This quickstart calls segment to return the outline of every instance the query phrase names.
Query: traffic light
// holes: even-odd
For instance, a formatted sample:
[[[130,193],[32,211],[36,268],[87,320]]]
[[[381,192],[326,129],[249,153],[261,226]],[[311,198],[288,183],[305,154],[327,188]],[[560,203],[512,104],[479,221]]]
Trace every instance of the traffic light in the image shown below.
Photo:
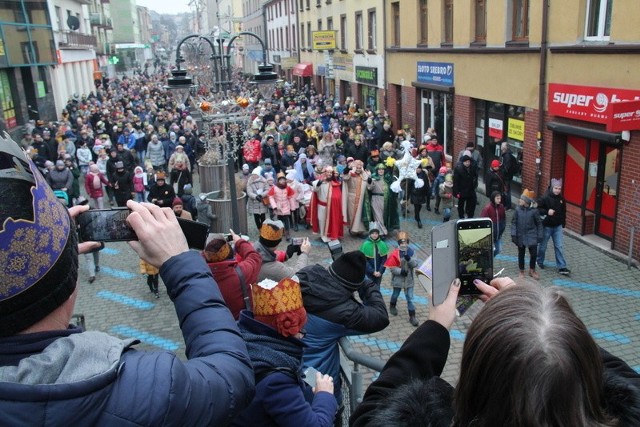
[[[119,63],[120,60],[119,60],[118,56],[112,55],[114,56],[110,56],[107,63],[115,65]]]

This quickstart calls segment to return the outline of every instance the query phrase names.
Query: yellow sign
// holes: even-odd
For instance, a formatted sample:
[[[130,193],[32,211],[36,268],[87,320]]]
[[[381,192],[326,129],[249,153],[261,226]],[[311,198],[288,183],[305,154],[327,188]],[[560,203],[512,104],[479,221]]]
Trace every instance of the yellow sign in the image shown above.
[[[522,120],[513,119],[509,118],[508,121],[508,138],[520,141],[524,141],[524,136],[525,122]]]
[[[281,58],[281,60],[280,64],[281,68],[287,70],[287,69],[291,69],[298,63],[297,58],[293,57],[287,57],[285,58]]]
[[[336,35],[337,31],[333,30],[327,31],[312,31],[312,46],[313,50],[329,50],[336,49]]]

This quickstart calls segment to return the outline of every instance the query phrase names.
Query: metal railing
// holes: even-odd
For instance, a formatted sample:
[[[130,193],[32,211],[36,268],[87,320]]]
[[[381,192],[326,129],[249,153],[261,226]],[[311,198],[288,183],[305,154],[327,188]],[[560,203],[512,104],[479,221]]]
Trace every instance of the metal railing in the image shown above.
[[[347,337],[343,337],[338,341],[341,349],[341,370],[340,374],[342,383],[342,405],[343,409],[339,415],[340,419],[336,419],[335,426],[349,426],[349,418],[357,406],[362,400],[364,394],[363,383],[363,375],[362,366],[378,372],[382,370],[386,362],[382,360],[366,355],[355,350]]]
[[[79,47],[77,48],[86,47],[97,47],[97,37],[93,35],[85,34],[69,31],[58,31],[58,45],[61,47]]]

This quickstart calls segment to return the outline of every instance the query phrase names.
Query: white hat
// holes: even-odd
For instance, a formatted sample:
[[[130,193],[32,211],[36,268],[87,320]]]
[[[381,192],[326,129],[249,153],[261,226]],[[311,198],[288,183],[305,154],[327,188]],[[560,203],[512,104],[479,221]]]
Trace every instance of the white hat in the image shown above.
[[[247,170],[248,172],[249,168],[249,165],[245,163],[246,164],[243,164],[242,168],[243,170]]]
[[[262,171],[262,167],[261,166],[257,166],[259,167],[254,168],[252,172],[253,175],[261,175]]]
[[[296,174],[297,173],[293,170],[291,170],[287,172],[286,177],[287,180],[291,181],[295,180]]]

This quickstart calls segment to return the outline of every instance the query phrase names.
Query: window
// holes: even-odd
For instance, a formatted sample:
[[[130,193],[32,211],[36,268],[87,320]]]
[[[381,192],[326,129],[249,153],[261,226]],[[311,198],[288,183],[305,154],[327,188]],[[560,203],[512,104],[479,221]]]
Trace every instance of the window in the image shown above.
[[[453,0],[444,0],[444,9],[443,20],[444,18],[443,27],[444,31],[443,38],[443,43],[448,44],[453,44]]]
[[[318,31],[322,31],[322,20],[320,19],[318,19],[317,24],[317,29]]]
[[[319,7],[317,8],[321,7],[321,0],[316,0],[316,7]]]
[[[475,42],[486,42],[486,21],[487,17],[486,10],[486,0],[475,0],[475,8],[474,12],[475,16]]]
[[[399,2],[391,3],[391,38],[390,42],[391,46],[400,46],[400,7]]]
[[[375,50],[376,48],[377,27],[376,26],[376,13],[375,9],[368,10],[368,50]]]
[[[291,49],[291,41],[289,35],[289,29],[288,25],[285,29],[285,40],[286,44],[285,48],[290,51]]]
[[[306,0],[306,10],[309,10],[310,8],[310,0]]]
[[[55,6],[55,11],[56,25],[58,30],[62,29],[62,20],[61,22],[62,13],[61,9],[59,6]]]
[[[307,24],[307,35],[308,49],[311,49],[312,47],[312,31],[311,24],[309,21]]]
[[[347,19],[346,15],[341,15],[340,18],[340,45],[342,50],[347,50]]]
[[[302,48],[303,50],[306,45],[305,42],[305,27],[303,23],[301,24],[300,25],[300,39],[301,37],[300,45],[301,50]]]
[[[585,39],[588,40],[609,40],[610,33],[612,6],[613,0],[588,0],[587,5]]]
[[[513,0],[512,23],[512,41],[528,41],[528,26],[529,22],[528,15],[528,0]]]
[[[420,0],[419,5],[419,44],[426,45],[428,44],[428,0]]]
[[[327,19],[327,30],[333,30],[333,18],[329,17]]]
[[[356,39],[356,47],[355,45],[356,50],[362,50],[363,48],[363,21],[362,12],[356,12],[355,17],[355,27],[356,35],[355,33]]]
[[[293,50],[296,51],[297,49],[297,34],[295,25],[296,24],[292,25],[291,30]]]

